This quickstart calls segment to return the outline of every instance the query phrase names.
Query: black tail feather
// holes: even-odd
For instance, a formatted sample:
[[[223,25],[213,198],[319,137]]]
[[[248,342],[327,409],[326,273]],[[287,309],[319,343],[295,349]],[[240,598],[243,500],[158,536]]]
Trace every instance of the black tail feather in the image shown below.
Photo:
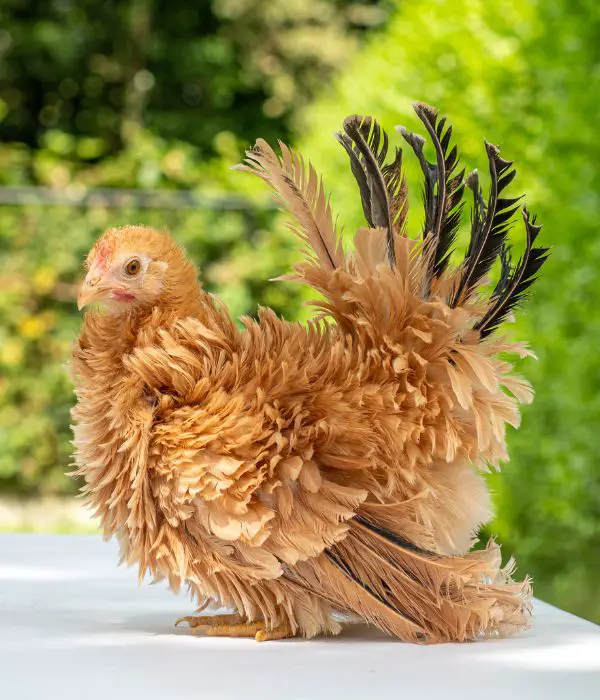
[[[406,220],[408,212],[408,195],[405,175],[403,169],[403,154],[401,149],[396,148],[394,160],[383,167],[382,172],[388,195],[390,210],[391,223],[395,233],[401,235],[405,233]]]
[[[452,307],[464,304],[475,294],[497,259],[501,262],[500,278],[490,298],[487,311],[475,326],[482,338],[492,333],[523,299],[547,257],[548,248],[532,247],[540,229],[525,208],[523,212],[527,231],[526,251],[516,266],[512,263],[507,237],[513,217],[519,207],[520,197],[508,197],[503,194],[516,176],[512,161],[501,158],[497,147],[485,141],[491,182],[488,200],[484,200],[476,169],[464,180],[464,169],[456,172],[459,159],[457,147],[451,146],[452,128],[434,107],[418,102],[412,105],[431,138],[436,154],[435,163],[429,162],[424,153],[425,138],[396,126],[417,157],[424,176],[423,196],[425,213],[423,237],[427,266],[421,293],[425,300],[431,296],[434,280],[442,276],[447,268],[464,206],[462,199],[465,185],[473,191],[470,241],[453,289],[446,301]],[[397,148],[393,162],[385,164],[389,146],[388,136],[373,118],[353,115],[344,120],[344,131],[336,136],[349,155],[352,170],[359,187],[364,214],[369,226],[384,228],[387,233],[387,256],[391,266],[395,266],[395,234],[404,233],[408,203],[405,178],[402,168],[402,151]]]
[[[485,142],[489,164],[491,183],[487,207],[483,203],[483,199],[477,175],[473,173],[467,181],[473,191],[474,201],[470,243],[465,258],[459,283],[451,301],[451,306],[456,306],[470,297],[487,274],[504,248],[511,220],[518,207],[519,198],[505,198],[500,196],[513,179],[516,173],[512,166],[513,162],[500,158],[498,147]]]
[[[429,133],[436,151],[436,163],[429,162],[425,157],[423,150],[425,141],[419,136],[408,131],[402,127],[397,128],[412,148],[420,163],[424,176],[424,187],[423,194],[425,213],[423,236],[430,257],[429,268],[423,291],[425,297],[429,296],[432,281],[443,273],[447,267],[461,217],[463,205],[462,200],[464,189],[464,170],[454,175],[458,160],[458,151],[456,146],[449,150],[452,132],[452,126],[445,128],[446,118],[438,119],[438,111],[423,103],[415,103],[414,109]]]
[[[419,135],[408,131],[402,126],[395,127],[411,147],[416,156],[419,161],[424,177],[423,197],[425,216],[423,235],[425,238],[433,228],[435,216],[435,197],[434,193],[437,176],[437,166],[431,163],[425,158],[424,151],[425,139]]]
[[[430,235],[434,251],[431,260],[431,278],[439,277],[447,267],[459,224],[463,207],[462,198],[464,190],[464,169],[457,174],[453,174],[459,161],[457,146],[449,150],[452,133],[452,126],[446,127],[446,118],[438,119],[439,111],[423,103],[414,103],[414,110],[425,126],[432,140],[436,153],[436,162],[435,166],[436,180],[435,200],[430,208],[434,211],[432,226],[424,232],[425,237]]]
[[[502,254],[502,268],[500,278],[490,299],[490,305],[487,312],[475,327],[480,332],[482,339],[493,332],[506,319],[507,315],[525,299],[529,289],[536,279],[537,274],[548,257],[549,247],[532,247],[541,229],[541,225],[537,225],[535,216],[531,218],[527,209],[523,209],[523,217],[526,228],[526,246],[524,254],[516,266],[511,265],[509,248],[504,248]]]
[[[336,137],[349,155],[352,171],[359,186],[364,214],[367,221],[371,227],[379,227],[387,230],[387,253],[390,264],[395,266],[395,251],[393,218],[388,187],[383,171],[384,163],[387,155],[389,142],[387,134],[373,118],[353,115],[344,120],[343,128],[345,133],[337,133]]]

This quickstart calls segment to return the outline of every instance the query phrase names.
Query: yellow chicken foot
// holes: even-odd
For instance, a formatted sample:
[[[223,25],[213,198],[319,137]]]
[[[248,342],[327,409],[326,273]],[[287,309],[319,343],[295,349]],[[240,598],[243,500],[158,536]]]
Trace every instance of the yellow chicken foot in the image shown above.
[[[185,621],[193,630],[194,635],[204,632],[207,636],[238,637],[254,637],[258,642],[282,639],[295,636],[287,624],[280,625],[270,630],[266,629],[264,621],[245,622],[238,613],[228,615],[202,616],[188,616],[180,618],[175,624],[176,626]]]
[[[235,625],[243,622],[243,618],[239,614],[235,613],[234,614],[216,615],[211,616],[207,615],[185,616],[180,618],[175,622],[175,626],[179,626],[180,623],[187,622],[190,628],[195,629],[197,628],[210,627],[222,625]]]

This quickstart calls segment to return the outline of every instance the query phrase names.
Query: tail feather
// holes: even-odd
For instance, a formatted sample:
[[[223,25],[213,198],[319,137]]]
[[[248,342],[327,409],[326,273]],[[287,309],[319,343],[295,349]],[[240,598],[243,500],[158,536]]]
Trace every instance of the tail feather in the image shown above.
[[[401,284],[408,279],[420,278],[416,293],[421,301],[442,301],[450,308],[466,308],[472,316],[470,326],[482,339],[491,334],[523,299],[547,257],[548,248],[533,248],[539,228],[525,209],[523,213],[527,230],[527,250],[516,266],[512,266],[507,238],[512,219],[518,207],[520,197],[507,197],[504,193],[516,175],[512,162],[501,158],[497,147],[485,141],[491,182],[489,197],[485,202],[476,170],[464,182],[464,170],[457,171],[459,158],[457,147],[451,146],[452,128],[434,107],[417,101],[413,107],[432,141],[436,155],[435,162],[428,162],[424,152],[425,139],[400,127],[396,127],[417,156],[424,176],[425,221],[420,248],[410,248],[419,252],[408,261],[400,242],[405,241],[408,197],[400,149],[396,149],[393,160],[386,164],[389,148],[389,137],[373,117],[352,115],[344,120],[343,131],[335,135],[348,154],[352,171],[358,185],[363,209],[372,236],[377,237],[376,246],[369,245],[363,230],[356,236],[355,245],[365,248],[361,259],[370,261],[371,270],[360,267],[360,277],[379,275],[380,255],[372,255],[384,233],[386,259]],[[335,316],[336,307],[349,305],[340,301],[340,288],[351,285],[356,268],[352,263],[352,255],[344,253],[324,188],[310,163],[306,166],[301,156],[281,143],[280,159],[266,143],[260,139],[253,150],[248,151],[245,165],[237,166],[259,176],[272,186],[278,199],[296,219],[293,229],[308,245],[310,262],[297,267],[293,278],[302,280],[327,296],[336,296],[329,304]],[[464,260],[458,268],[451,269],[449,263],[464,204],[462,200],[465,184],[474,192],[470,239]],[[476,296],[497,259],[501,262],[500,280],[487,302]],[[345,272],[350,278],[341,284],[340,271]]]
[[[511,635],[527,627],[531,610],[530,606],[531,590],[529,580],[514,582],[511,577],[514,566],[512,562],[501,569],[499,547],[491,541],[485,550],[475,551],[463,556],[445,556],[425,551],[390,533],[386,533],[353,520],[348,536],[316,560],[299,563],[294,575],[316,594],[326,599],[343,612],[355,614],[403,640],[429,643],[467,641],[482,637]]]
[[[513,162],[500,158],[498,147],[485,142],[486,151],[488,158],[491,182],[490,193],[487,206],[483,203],[483,198],[476,170],[472,173],[467,182],[473,192],[474,201],[470,242],[461,271],[460,281],[450,305],[455,306],[469,298],[477,288],[483,278],[487,275],[497,258],[503,254],[511,220],[518,208],[519,198],[504,198],[500,196],[516,176],[516,171],[512,168]]]
[[[422,642],[426,640],[426,631],[408,615],[399,610],[358,576],[353,571],[340,557],[338,553],[326,552],[319,559],[300,562],[288,575],[293,581],[329,603],[337,610],[344,614],[355,614],[366,622],[400,639],[413,642]]]
[[[386,231],[387,243],[387,254],[390,265],[394,267],[396,262],[394,241],[395,223],[406,214],[406,190],[401,168],[401,153],[397,152],[392,164],[384,166],[388,151],[389,139],[386,133],[373,118],[353,115],[344,120],[343,128],[345,133],[336,134],[337,139],[349,155],[352,171],[359,186],[364,215],[371,228],[381,228]]]
[[[485,315],[475,326],[480,333],[481,337],[485,337],[498,327],[510,312],[524,300],[530,287],[534,282],[538,273],[548,256],[549,248],[545,247],[532,247],[541,229],[535,222],[535,216],[531,219],[527,209],[523,209],[523,218],[525,223],[527,240],[524,255],[514,268],[511,264],[511,260],[508,251],[504,251],[502,262],[502,272],[498,283],[491,297],[491,303]]]
[[[390,204],[391,223],[397,236],[401,236],[405,235],[406,221],[408,213],[408,193],[405,174],[403,168],[403,153],[401,149],[396,148],[394,160],[383,167],[382,172],[388,193]]]
[[[355,538],[364,542],[374,551],[378,551],[384,554],[392,564],[400,568],[413,578],[422,582],[433,591],[460,589],[465,581],[487,575],[489,571],[489,564],[475,556],[462,557],[458,556],[450,557],[420,548],[396,534],[360,519],[354,519],[351,524],[351,529]]]
[[[417,115],[425,126],[432,140],[436,154],[436,164],[426,162],[427,167],[426,186],[425,194],[426,204],[426,220],[423,236],[430,244],[433,249],[430,268],[426,280],[425,296],[428,296],[432,279],[441,275],[447,267],[459,224],[463,207],[462,199],[464,188],[464,169],[457,174],[454,173],[458,163],[458,151],[456,146],[450,149],[452,126],[445,128],[446,118],[438,119],[439,114],[437,110],[424,103],[415,103],[414,108]],[[421,148],[418,154],[422,167],[424,159]],[[431,180],[435,181],[435,192],[431,184]],[[405,130],[402,136],[407,137]],[[415,143],[413,138],[409,143]]]
[[[306,165],[302,156],[280,142],[281,158],[277,156],[271,147],[263,140],[259,138],[254,149],[247,152],[246,163],[235,166],[239,170],[250,172],[260,177],[272,187],[279,202],[289,210],[298,223],[291,228],[305,243],[310,253],[314,254],[320,265],[331,271],[344,265],[344,254],[340,238],[332,218],[331,207],[323,183],[310,162]]]

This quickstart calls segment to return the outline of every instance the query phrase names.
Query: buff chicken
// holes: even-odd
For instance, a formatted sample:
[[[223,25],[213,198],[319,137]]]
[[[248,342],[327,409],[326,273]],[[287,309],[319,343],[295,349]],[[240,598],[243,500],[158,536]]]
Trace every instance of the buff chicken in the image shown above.
[[[229,608],[232,614],[185,616],[192,631],[265,640],[338,633],[346,623],[363,621],[403,640],[425,643],[471,640],[514,633],[529,625],[531,582],[513,580],[514,562],[503,565],[497,543],[473,550],[478,529],[491,518],[490,496],[482,473],[506,459],[506,425],[519,426],[518,403],[532,401],[532,389],[505,358],[530,354],[525,344],[508,341],[500,329],[526,296],[549,250],[535,245],[540,228],[526,209],[521,211],[526,233],[523,255],[513,261],[506,235],[520,200],[505,193],[516,172],[493,144],[485,143],[490,175],[489,195],[484,197],[476,171],[465,177],[447,121],[426,103],[413,106],[432,144],[433,162],[425,155],[425,138],[398,127],[424,172],[424,225],[419,237],[407,236],[408,200],[400,148],[389,157],[389,138],[373,117],[349,116],[337,138],[347,153],[367,224],[356,232],[351,251],[345,249],[323,184],[310,163],[281,143],[277,153],[261,139],[238,168],[258,176],[272,188],[306,250],[305,258],[286,279],[307,284],[319,293],[314,319],[305,325],[284,320],[266,307],[237,323],[220,301],[199,286],[196,266],[168,233],[137,225],[107,230],[89,252],[78,307],[90,305],[70,363],[78,400],[73,412],[76,472],[106,536],[119,539],[123,561],[176,590],[186,584],[201,611],[209,604]],[[462,262],[450,262],[467,187],[473,193],[470,239]]]

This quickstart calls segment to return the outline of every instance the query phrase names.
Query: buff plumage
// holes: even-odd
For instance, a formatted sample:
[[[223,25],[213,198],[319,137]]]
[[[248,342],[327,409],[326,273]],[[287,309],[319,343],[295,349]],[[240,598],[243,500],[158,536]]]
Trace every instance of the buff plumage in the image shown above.
[[[447,260],[461,212],[464,183],[445,123],[430,106],[415,106],[434,144],[437,162],[427,163],[421,137],[402,131],[424,169],[426,218],[421,241],[406,236],[407,195],[400,150],[386,166],[388,138],[373,119],[350,116],[339,139],[348,152],[369,227],[357,231],[352,252],[344,251],[321,180],[297,153],[281,144],[281,157],[260,140],[242,167],[269,182],[307,248],[307,257],[289,277],[309,285],[322,294],[317,318],[305,326],[286,322],[267,309],[238,326],[218,301],[200,288],[192,265],[170,236],[140,226],[108,231],[90,254],[88,264],[102,274],[118,256],[141,255],[153,294],[142,293],[145,279],[136,281],[136,301],[87,313],[71,362],[78,402],[73,412],[78,476],[107,536],[118,537],[124,560],[177,588],[186,583],[200,602],[208,600],[236,609],[245,629],[276,637],[339,632],[341,619],[361,619],[403,639],[423,642],[460,641],[517,631],[528,624],[530,583],[512,581],[513,563],[502,568],[499,547],[491,541],[483,550],[469,551],[480,525],[490,519],[490,499],[481,472],[506,460],[505,425],[519,426],[518,403],[533,398],[528,382],[514,374],[505,354],[528,355],[526,346],[505,340],[497,327],[523,297],[547,254],[533,245],[539,229],[526,212],[527,248],[521,260],[512,264],[506,242],[507,223],[517,203],[501,195],[512,178],[511,164],[487,144],[493,188],[485,203],[475,175],[466,180],[475,193],[471,243],[462,264],[452,269]],[[500,281],[488,299],[477,291],[497,256],[501,261]]]

